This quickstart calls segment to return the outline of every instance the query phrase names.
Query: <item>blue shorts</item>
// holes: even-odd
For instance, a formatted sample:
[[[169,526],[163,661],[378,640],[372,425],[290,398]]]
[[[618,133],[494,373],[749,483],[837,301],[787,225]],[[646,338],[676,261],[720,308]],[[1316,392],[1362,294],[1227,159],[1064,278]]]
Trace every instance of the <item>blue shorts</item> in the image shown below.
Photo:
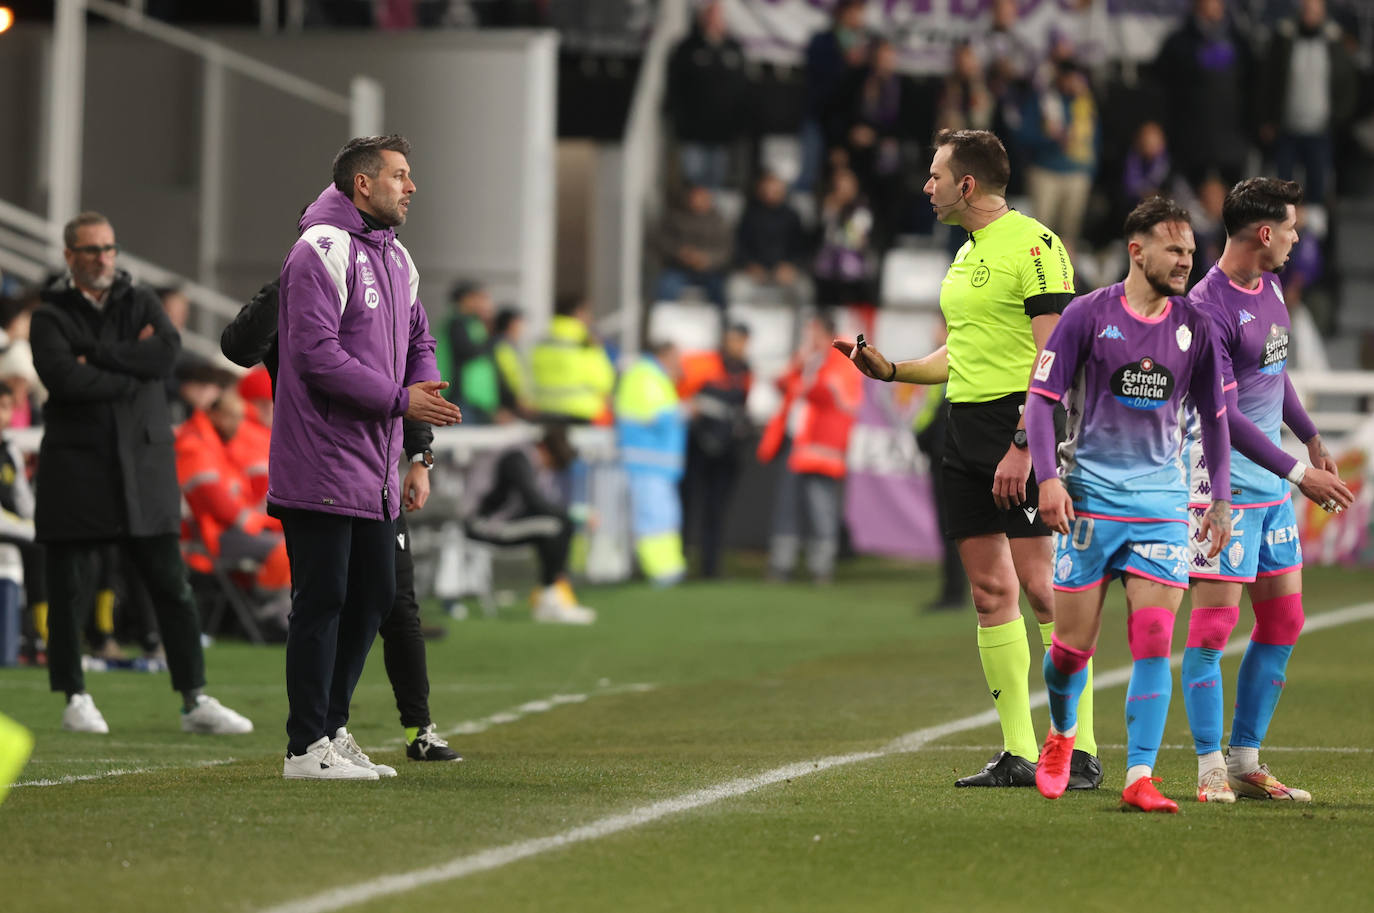
[[[1151,520],[1124,520],[1077,514],[1069,535],[1056,534],[1056,557],[1054,567],[1054,586],[1056,590],[1072,592],[1088,590],[1128,573],[1163,584],[1184,589],[1188,588],[1188,525],[1183,521]]]
[[[1209,546],[1199,540],[1200,520],[1208,508],[1197,505],[1191,506],[1189,515],[1190,545],[1190,574],[1193,578],[1239,582],[1252,582],[1258,577],[1275,576],[1290,572],[1302,567],[1302,553],[1295,510],[1290,496],[1276,504],[1236,507],[1232,513],[1232,537],[1227,547],[1215,558],[1207,559]]]

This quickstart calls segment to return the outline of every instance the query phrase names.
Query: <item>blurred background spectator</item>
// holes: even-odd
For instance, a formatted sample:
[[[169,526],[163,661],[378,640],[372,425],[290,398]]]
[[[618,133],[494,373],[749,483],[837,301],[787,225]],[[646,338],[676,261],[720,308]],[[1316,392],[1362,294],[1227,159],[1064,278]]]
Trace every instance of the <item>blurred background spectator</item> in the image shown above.
[[[862,375],[831,344],[836,332],[834,320],[823,312],[807,319],[802,344],[778,383],[784,401],[765,430],[758,449],[758,458],[765,463],[782,454],[787,468],[779,474],[775,498],[768,570],[771,580],[788,580],[796,568],[802,541],[806,540],[808,569],[815,583],[828,583],[832,578],[840,540],[842,482],[846,474],[846,450],[861,396]]]
[[[1066,56],[1052,64],[1052,81],[1032,101],[1023,118],[1024,146],[1028,164],[1027,179],[1032,211],[1039,220],[1060,236],[1072,252],[1081,236],[1097,166],[1099,139],[1097,110],[1086,75],[1078,65]]]
[[[532,400],[533,392],[529,369],[522,346],[525,323],[524,313],[514,306],[505,306],[497,313],[493,323],[493,357],[503,386],[508,392],[512,402],[512,410],[519,418],[532,419],[537,414]]]
[[[642,574],[656,586],[670,586],[682,580],[686,570],[681,534],[682,504],[677,489],[682,477],[686,452],[686,422],[675,387],[683,375],[680,354],[674,343],[662,342],[652,346],[650,352],[639,358],[620,380],[615,399],[616,430],[622,464],[628,477],[632,528],[635,551]]]
[[[723,310],[726,305],[725,282],[731,255],[731,229],[717,207],[711,190],[707,186],[696,184],[687,186],[677,205],[665,214],[659,231],[658,246],[663,262],[657,282],[657,300],[678,301],[686,287],[690,286],[700,289],[712,303]]]
[[[535,345],[531,353],[531,368],[535,408],[542,419],[554,422],[609,423],[609,397],[615,385],[615,371],[605,350],[590,330],[590,303],[581,297],[568,297],[558,301],[546,337]]]
[[[755,285],[779,287],[791,303],[800,304],[805,296],[800,267],[806,254],[807,242],[800,216],[787,200],[785,184],[779,176],[766,171],[756,182],[754,194],[746,205],[737,229],[735,249],[735,263]]]
[[[854,173],[845,167],[835,170],[829,181],[829,188],[821,203],[821,242],[813,267],[817,302],[823,307],[830,307],[869,303],[873,300],[874,257],[872,248],[873,216]]]
[[[686,183],[712,188],[725,186],[731,176],[731,145],[744,131],[744,108],[748,95],[744,71],[745,57],[741,45],[728,35],[721,3],[715,0],[701,6],[689,35],[675,47],[669,63],[666,107],[678,147],[681,176]]]
[[[1344,45],[1344,37],[1340,25],[1327,19],[1325,0],[1300,0],[1298,19],[1284,19],[1277,26],[1265,59],[1261,139],[1273,142],[1276,176],[1286,180],[1301,177],[1308,202],[1325,203],[1331,166],[1333,133],[1352,118],[1358,105],[1358,80],[1354,63]],[[1295,165],[1303,169],[1298,176]]]
[[[685,353],[682,358],[682,377],[677,390],[691,417],[688,428],[685,471],[681,488],[683,507],[683,542],[699,542],[701,576],[708,579],[720,576],[725,522],[742,467],[744,449],[752,431],[746,407],[752,379],[748,355],[750,329],[745,324],[733,324],[725,330],[719,351]]]
[[[504,387],[493,353],[495,342],[491,329],[494,316],[494,304],[490,292],[479,283],[463,280],[455,286],[450,295],[453,314],[447,326],[447,354],[450,361],[450,373],[441,375],[449,379],[450,386],[444,393],[462,409],[464,423],[478,425],[509,420],[508,406],[513,404],[513,397]]]

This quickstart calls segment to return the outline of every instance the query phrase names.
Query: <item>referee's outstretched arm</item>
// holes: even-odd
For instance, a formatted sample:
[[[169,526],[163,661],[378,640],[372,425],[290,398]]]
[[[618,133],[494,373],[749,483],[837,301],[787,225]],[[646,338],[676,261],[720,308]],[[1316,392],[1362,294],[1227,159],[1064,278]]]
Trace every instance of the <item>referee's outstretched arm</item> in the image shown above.
[[[943,345],[931,353],[921,358],[897,362],[890,362],[870,344],[857,348],[854,340],[834,339],[832,345],[849,358],[860,372],[869,377],[888,382],[894,381],[928,385],[948,382],[947,348]]]

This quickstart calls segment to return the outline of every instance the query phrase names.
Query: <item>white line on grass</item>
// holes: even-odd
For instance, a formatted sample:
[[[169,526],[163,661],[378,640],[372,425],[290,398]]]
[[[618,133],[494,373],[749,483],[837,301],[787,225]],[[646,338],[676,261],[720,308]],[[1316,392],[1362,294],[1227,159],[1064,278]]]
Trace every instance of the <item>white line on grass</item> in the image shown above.
[[[326,913],[369,901],[503,867],[512,863],[558,849],[616,834],[670,816],[756,791],[764,787],[833,768],[919,750],[931,741],[998,722],[995,710],[990,710],[906,734],[877,750],[832,756],[791,764],[748,777],[731,780],[604,818],[554,835],[516,842],[456,858],[446,863],[348,885],[263,909],[259,913]],[[1374,602],[1308,617],[1304,630],[1309,632],[1374,618]],[[1095,674],[1095,687],[1109,687],[1127,683],[1131,669],[1130,665]],[[1225,654],[1241,651],[1248,641],[1238,637],[1226,645]],[[1031,696],[1032,707],[1048,703],[1045,691]],[[1173,665],[1181,664],[1181,651],[1170,658]]]
[[[477,734],[485,731],[493,726],[513,723],[529,715],[547,712],[561,706],[586,702],[589,698],[628,693],[645,693],[653,690],[658,686],[651,683],[629,683],[621,685],[604,685],[589,693],[554,694],[545,699],[529,701],[508,710],[498,712],[483,718],[463,722],[441,732],[442,737]],[[390,750],[397,747],[393,741],[385,745],[365,747],[366,752]]]
[[[176,765],[115,769],[96,774],[63,776],[59,778],[24,781],[13,784],[13,788],[28,787],[48,787],[147,773],[183,769],[190,767],[199,768],[220,766],[237,762],[236,758],[199,761],[192,765]]]

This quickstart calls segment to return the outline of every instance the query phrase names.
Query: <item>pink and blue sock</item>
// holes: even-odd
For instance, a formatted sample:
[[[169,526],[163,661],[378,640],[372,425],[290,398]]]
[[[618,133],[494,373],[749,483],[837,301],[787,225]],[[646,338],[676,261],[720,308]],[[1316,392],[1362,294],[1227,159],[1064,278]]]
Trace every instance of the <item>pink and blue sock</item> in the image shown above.
[[[1195,607],[1190,614],[1187,645],[1184,652],[1181,673],[1184,701],[1197,755],[1220,751],[1223,727],[1224,703],[1220,661],[1223,648],[1238,620],[1239,610],[1238,606],[1218,607]]]
[[[1128,637],[1134,661],[1126,699],[1126,719],[1128,750],[1127,760],[1128,768],[1143,766],[1153,769],[1162,740],[1171,696],[1172,680],[1169,661],[1174,623],[1174,613],[1164,607],[1147,607],[1133,611],[1128,620]]]
[[[1087,665],[1094,651],[1076,649],[1063,644],[1056,635],[1052,635],[1050,650],[1045,653],[1043,664],[1043,672],[1047,687],[1049,707],[1053,726],[1060,733],[1072,731],[1077,724],[1079,700],[1084,690],[1088,676]]]
[[[1237,696],[1230,743],[1234,746],[1258,748],[1263,741],[1286,682],[1286,667],[1304,622],[1301,594],[1292,594],[1254,603],[1256,622],[1237,676]]]

